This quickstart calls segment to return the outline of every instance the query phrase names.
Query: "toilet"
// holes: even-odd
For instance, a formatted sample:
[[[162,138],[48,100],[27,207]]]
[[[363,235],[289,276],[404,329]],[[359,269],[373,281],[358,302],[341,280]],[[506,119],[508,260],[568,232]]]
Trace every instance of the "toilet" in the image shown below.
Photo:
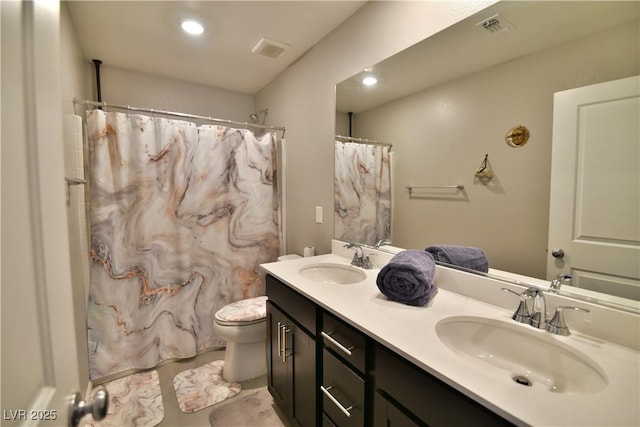
[[[242,300],[229,304],[216,312],[213,329],[216,334],[227,342],[223,372],[222,374],[226,381],[233,382],[239,382],[258,377],[267,373],[266,350],[266,337],[267,333],[266,314],[266,295],[253,298]],[[298,254],[278,256],[278,261],[300,258]]]
[[[226,381],[233,382],[240,382],[266,374],[267,370],[266,361],[266,296],[261,296],[235,302],[227,305],[215,313],[214,332],[227,342],[224,365],[222,374]]]

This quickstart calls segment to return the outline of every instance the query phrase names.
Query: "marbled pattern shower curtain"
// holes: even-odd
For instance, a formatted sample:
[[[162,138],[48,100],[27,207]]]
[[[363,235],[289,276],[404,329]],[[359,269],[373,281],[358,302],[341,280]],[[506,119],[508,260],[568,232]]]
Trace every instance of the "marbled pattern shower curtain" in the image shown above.
[[[259,263],[273,261],[279,254],[279,206],[276,177],[276,137],[272,133],[257,138],[252,132],[218,126],[198,126],[189,122],[137,115],[92,110],[87,113],[87,128],[90,150],[92,258],[88,318],[90,377],[94,379],[129,369],[147,369],[166,359],[191,357],[201,350],[222,345],[223,341],[213,333],[214,313],[229,302],[264,294],[264,273],[260,272]]]
[[[391,239],[391,193],[390,170],[390,155],[388,146],[335,141],[335,180],[334,184],[335,194],[334,233],[337,239],[371,245],[375,244],[379,239]]]

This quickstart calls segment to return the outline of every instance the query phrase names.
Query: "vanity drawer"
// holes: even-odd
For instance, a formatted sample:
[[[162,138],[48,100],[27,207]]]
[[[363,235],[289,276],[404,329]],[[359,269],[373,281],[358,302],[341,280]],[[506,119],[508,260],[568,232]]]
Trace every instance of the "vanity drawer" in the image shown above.
[[[325,348],[323,351],[323,379],[321,389],[323,404],[323,411],[337,427],[347,427],[364,426],[365,385],[364,380]]]
[[[311,301],[270,275],[266,275],[266,293],[270,301],[286,313],[304,328],[312,335],[316,336],[316,305]]]
[[[344,322],[325,312],[323,315],[323,325],[321,335],[325,347],[330,348],[337,354],[364,375],[365,367],[366,339],[364,335]]]

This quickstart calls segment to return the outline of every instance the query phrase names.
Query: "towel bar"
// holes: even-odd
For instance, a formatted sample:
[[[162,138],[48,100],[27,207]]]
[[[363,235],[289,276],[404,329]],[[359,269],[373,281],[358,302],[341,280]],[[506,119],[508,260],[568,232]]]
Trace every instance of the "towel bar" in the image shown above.
[[[456,189],[460,191],[464,190],[464,185],[462,184],[457,184],[459,185],[439,186],[417,186],[407,185],[405,188],[409,190],[409,195],[411,196],[413,188],[414,189]]]

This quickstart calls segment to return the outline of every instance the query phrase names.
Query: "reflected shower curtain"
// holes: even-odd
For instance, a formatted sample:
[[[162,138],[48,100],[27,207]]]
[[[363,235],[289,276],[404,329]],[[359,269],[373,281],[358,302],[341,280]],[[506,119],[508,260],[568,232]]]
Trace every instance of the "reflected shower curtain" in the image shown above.
[[[391,206],[390,155],[388,146],[355,143],[349,142],[335,141],[335,180],[334,184],[335,192],[334,234],[337,239],[371,245],[382,239],[391,239]]]
[[[229,302],[265,294],[263,274],[258,263],[273,261],[279,254],[279,208],[276,177],[276,137],[272,133],[257,138],[252,132],[218,126],[198,126],[189,122],[137,115],[92,110],[86,113],[90,155],[92,244],[88,326],[90,377],[94,379],[129,369],[143,369],[151,367],[166,359],[192,357],[199,351],[224,344],[213,332],[214,313]]]

